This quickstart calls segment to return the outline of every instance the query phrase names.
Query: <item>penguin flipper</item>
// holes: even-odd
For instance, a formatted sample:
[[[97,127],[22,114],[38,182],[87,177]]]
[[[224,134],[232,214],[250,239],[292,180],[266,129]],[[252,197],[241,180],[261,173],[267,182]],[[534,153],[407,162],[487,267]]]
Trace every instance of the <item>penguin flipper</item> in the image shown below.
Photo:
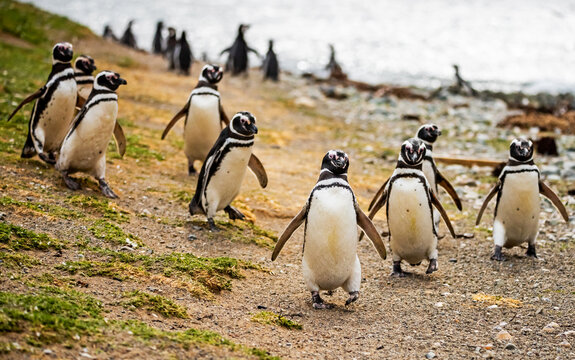
[[[86,103],[86,99],[78,95],[77,97],[76,106],[77,109],[81,109],[85,104]]]
[[[304,222],[307,216],[308,209],[308,205],[307,203],[302,209],[292,220],[282,234],[276,244],[273,251],[271,259],[273,261],[276,259],[283,247],[287,241],[291,236],[296,229]]]
[[[564,205],[558,197],[557,194],[542,181],[539,181],[539,192],[550,200],[559,211],[566,222],[569,223],[569,217],[566,209]]]
[[[436,196],[430,188],[429,192],[432,204],[435,206],[440,213],[450,232],[453,238],[456,238],[455,232],[448,216],[445,210]]]
[[[121,157],[123,157],[126,151],[126,146],[127,142],[125,137],[124,132],[118,121],[116,119],[115,126],[113,132],[114,137],[116,144],[117,150]]]
[[[174,116],[166,127],[163,133],[162,134],[161,139],[163,140],[167,134],[179,119],[186,115],[188,111],[189,107],[189,102],[187,102],[185,106],[176,114]]]
[[[227,48],[221,51],[220,55],[219,53],[220,56],[227,52],[230,52],[231,51],[231,47]]]
[[[370,204],[368,208],[368,210],[371,210],[374,205],[381,196],[385,189],[389,181],[389,177],[380,188],[375,195]]]
[[[224,127],[229,125],[230,123],[230,121],[224,110],[220,102],[219,106],[220,120],[224,125]]]
[[[437,184],[443,187],[448,193],[451,197],[455,203],[459,211],[463,210],[462,209],[462,204],[460,199],[457,193],[451,184],[441,173],[437,171],[436,174],[436,180]]]
[[[28,133],[26,141],[21,153],[21,158],[30,158],[37,154],[35,147],[34,146],[33,140],[31,136],[31,132],[29,130]]]
[[[7,120],[8,121],[10,121],[15,114],[25,105],[30,102],[39,98],[43,95],[46,89],[45,87],[42,87],[34,93],[30,95],[21,102],[17,107],[11,114]]]
[[[250,51],[257,55],[258,57],[262,57],[261,56],[258,51],[252,48],[248,47],[247,48],[248,53]]]
[[[385,246],[379,233],[370,219],[359,207],[356,203],[356,219],[359,226],[372,242],[376,249],[382,259],[386,260],[386,251]]]
[[[495,187],[492,188],[490,192],[487,196],[483,203],[476,220],[476,226],[479,225],[482,215],[489,202],[500,190],[501,186],[501,182],[499,180]]]
[[[268,183],[268,179],[267,174],[263,165],[259,159],[253,154],[251,154],[248,164],[248,166],[257,178],[261,187],[264,188],[266,187]]]

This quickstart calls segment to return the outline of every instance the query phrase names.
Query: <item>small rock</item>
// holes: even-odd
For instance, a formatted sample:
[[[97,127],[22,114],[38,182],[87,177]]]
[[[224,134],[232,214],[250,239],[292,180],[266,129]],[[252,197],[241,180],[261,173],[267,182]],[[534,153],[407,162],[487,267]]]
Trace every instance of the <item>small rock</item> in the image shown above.
[[[443,302],[438,302],[433,305],[436,307],[443,307],[444,303],[443,305]]]
[[[542,329],[542,332],[548,333],[552,333],[556,331],[559,327],[559,324],[555,323],[556,322],[552,322],[548,324]]]
[[[195,226],[192,226],[193,229],[197,231],[199,231],[203,229],[199,226],[193,225]]]
[[[560,343],[559,342],[559,346],[569,349],[571,348],[571,344],[565,340],[563,341]]]
[[[434,359],[436,356],[436,354],[432,351],[430,351],[425,355],[426,359]]]
[[[498,308],[498,305],[494,304],[495,305],[491,305],[486,308],[488,309],[494,309]]]
[[[507,345],[506,343],[505,349],[508,350],[512,351],[517,349],[517,347],[512,343],[508,343]]]
[[[502,330],[498,332],[496,336],[496,339],[500,341],[508,341],[512,339],[512,338],[511,334],[507,331],[506,330]]]
[[[166,248],[173,249],[177,248],[176,247],[176,245],[174,244],[170,244],[166,245]]]
[[[54,352],[50,349],[45,349],[44,348],[43,353],[47,355],[52,355],[53,353]]]
[[[189,234],[191,235],[188,235],[188,240],[193,241],[191,240],[196,240],[197,238],[197,236],[193,234]]]
[[[6,217],[7,216],[6,213],[0,213],[0,220],[4,220]]]
[[[317,106],[316,102],[312,99],[308,97],[304,96],[303,96],[296,98],[294,102],[295,105],[298,106],[309,108],[314,108]]]
[[[494,357],[495,356],[495,352],[491,350],[487,350],[483,355],[483,358],[488,359],[490,359]]]
[[[455,258],[450,258],[448,261],[452,263],[457,263],[457,259]]]
[[[493,349],[493,344],[487,344],[482,346],[485,350],[489,350]]]
[[[140,214],[140,215],[145,216],[147,217],[152,215],[150,211],[147,209],[143,209]]]

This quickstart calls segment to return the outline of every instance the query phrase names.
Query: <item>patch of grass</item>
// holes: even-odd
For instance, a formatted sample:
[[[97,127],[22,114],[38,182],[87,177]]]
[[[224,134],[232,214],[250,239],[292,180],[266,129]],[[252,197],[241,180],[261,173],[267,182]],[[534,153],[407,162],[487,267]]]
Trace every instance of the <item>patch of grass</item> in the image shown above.
[[[191,201],[193,196],[188,191],[184,190],[180,190],[173,193],[173,198],[183,203],[187,204]]]
[[[56,205],[48,204],[35,203],[28,201],[21,201],[5,196],[0,198],[0,205],[2,206],[23,207],[45,215],[57,217],[63,219],[75,219],[84,218],[85,216],[83,213]]]
[[[70,261],[56,266],[55,268],[59,270],[66,271],[71,274],[80,274],[89,277],[99,276],[121,281],[130,279],[136,276],[143,277],[151,275],[140,267],[122,263],[117,261],[112,262],[108,261],[103,262],[101,261],[91,261],[83,260],[81,261]]]
[[[124,68],[134,68],[138,67],[138,63],[132,58],[128,56],[124,56],[117,59],[116,64],[121,67]]]
[[[22,253],[12,253],[0,251],[0,255],[1,265],[5,267],[11,268],[26,267],[31,267],[37,265],[41,263],[38,259]]]
[[[124,297],[129,298],[129,300],[123,302],[124,306],[132,306],[136,308],[143,308],[160,314],[168,318],[175,317],[184,319],[189,317],[185,308],[175,303],[171,300],[161,295],[155,295],[137,290],[123,294]]]
[[[247,221],[217,221],[215,223],[226,230],[225,237],[234,242],[247,243],[251,243],[264,248],[273,249],[278,239],[277,235],[275,233],[263,229],[251,222]],[[191,223],[195,223],[193,219]]]
[[[146,163],[153,159],[160,161],[166,160],[163,154],[151,149],[149,145],[144,143],[140,142],[142,136],[136,135],[127,135],[126,138],[127,143],[126,156],[137,160]],[[118,154],[111,156],[113,158],[119,158]]]
[[[135,245],[140,246],[144,246],[140,239],[136,236],[131,234],[126,233],[118,226],[114,224],[108,222],[104,220],[97,220],[88,230],[97,238],[105,240],[105,241],[115,245],[127,245],[131,246]]]
[[[16,225],[0,222],[0,243],[6,244],[11,250],[41,250],[45,251],[51,249],[56,250],[64,248],[64,242],[54,239],[43,233],[39,234]]]
[[[251,321],[260,323],[264,324],[275,325],[283,327],[291,330],[292,329],[300,330],[304,327],[298,323],[288,319],[281,315],[268,311],[261,311],[251,317]]]
[[[129,222],[129,217],[130,213],[126,210],[120,208],[113,202],[100,198],[82,195],[73,195],[68,197],[66,201],[71,204],[75,205],[80,206],[85,209],[94,210],[101,214],[104,218],[112,220],[118,222],[118,223]]]

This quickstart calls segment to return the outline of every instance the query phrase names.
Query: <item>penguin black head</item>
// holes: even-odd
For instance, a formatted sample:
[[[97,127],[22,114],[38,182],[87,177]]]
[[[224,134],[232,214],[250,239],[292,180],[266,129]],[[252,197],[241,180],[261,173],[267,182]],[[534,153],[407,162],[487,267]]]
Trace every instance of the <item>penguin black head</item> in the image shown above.
[[[120,78],[120,74],[110,71],[101,71],[96,77],[94,81],[94,90],[109,90],[113,91],[117,90],[120,85],[127,85],[127,80]]]
[[[534,149],[532,141],[522,138],[516,138],[511,142],[510,149],[510,159],[514,160],[518,162],[528,162],[533,159],[533,155]]]
[[[71,61],[73,57],[73,45],[67,42],[61,42],[63,43],[58,43],[54,46],[53,51],[53,63],[67,63]]]
[[[91,75],[93,71],[97,69],[95,65],[94,59],[92,57],[85,55],[81,55],[76,58],[74,65],[75,69],[87,75]]]
[[[406,164],[410,166],[416,166],[420,165],[424,158],[427,149],[422,141],[416,138],[410,138],[403,143],[401,148],[400,155],[400,161],[402,161]]]
[[[268,43],[269,47],[268,46],[268,51],[273,51],[273,49],[274,41],[270,39]]]
[[[243,36],[244,32],[249,29],[250,25],[246,24],[240,24],[238,28],[238,34],[239,36]]]
[[[186,36],[186,31],[182,31],[180,39],[180,41],[187,41]]]
[[[257,119],[249,112],[243,111],[235,114],[230,123],[230,130],[234,133],[243,136],[248,137],[258,133],[258,130],[255,124]]]
[[[211,84],[215,84],[217,83],[222,79],[223,75],[223,70],[218,65],[208,64],[207,63],[202,69],[200,73],[199,80],[207,82]]]
[[[433,124],[427,124],[420,127],[417,132],[417,138],[421,140],[425,143],[433,144],[441,134],[441,132],[437,125]]]
[[[157,30],[160,30],[160,32],[163,28],[163,21],[158,21],[157,24]]]
[[[338,175],[346,174],[348,170],[349,166],[349,160],[348,155],[344,152],[340,150],[329,150],[322,160],[322,171],[326,169],[332,173]]]

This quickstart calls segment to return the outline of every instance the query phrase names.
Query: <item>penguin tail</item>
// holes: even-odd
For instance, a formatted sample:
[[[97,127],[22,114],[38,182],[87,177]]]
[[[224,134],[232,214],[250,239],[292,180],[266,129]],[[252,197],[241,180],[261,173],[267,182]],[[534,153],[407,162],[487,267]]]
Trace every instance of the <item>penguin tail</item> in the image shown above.
[[[31,137],[30,132],[28,132],[27,138],[21,154],[21,158],[29,158],[33,157],[36,153],[36,150],[33,144],[33,141]]]
[[[190,215],[204,215],[205,213],[200,203],[199,204],[199,199],[195,199],[197,198],[194,196],[189,205],[189,209]]]

